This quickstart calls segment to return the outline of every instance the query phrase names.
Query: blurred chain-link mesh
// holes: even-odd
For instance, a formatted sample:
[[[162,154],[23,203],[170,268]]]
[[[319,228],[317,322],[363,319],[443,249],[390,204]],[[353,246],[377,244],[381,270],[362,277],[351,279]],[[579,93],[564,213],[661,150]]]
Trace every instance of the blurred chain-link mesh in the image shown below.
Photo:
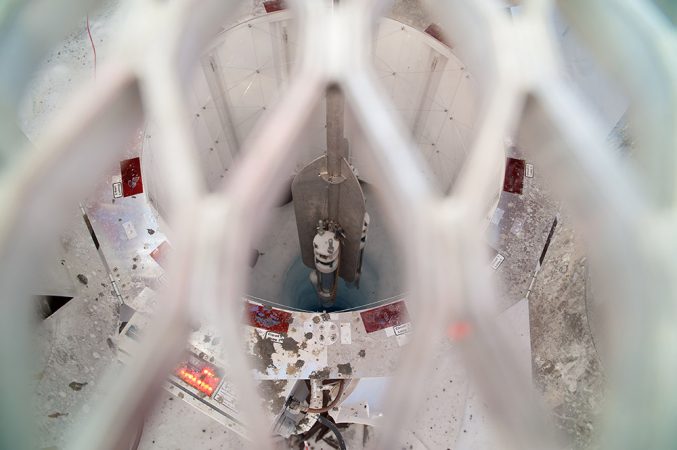
[[[454,43],[454,52],[478,79],[481,105],[474,143],[461,175],[449,196],[434,191],[421,175],[419,154],[392,114],[371,70],[370,51],[374,22],[387,1],[292,2],[301,29],[300,60],[283,99],[245,144],[243,156],[219,191],[210,194],[205,187],[184,100],[188,77],[203,49],[238,5],[237,1],[145,1],[136,3],[132,22],[116,44],[117,51],[97,72],[97,84],[85,85],[37,143],[29,144],[16,125],[16,108],[34,72],[54,42],[62,39],[97,2],[91,0],[31,1],[0,4],[0,111],[1,117],[0,316],[0,449],[33,448],[29,385],[20,381],[30,374],[30,317],[28,275],[39,262],[40,252],[67,222],[62,209],[80,198],[106,165],[115,160],[144,117],[152,119],[167,156],[158,162],[164,177],[183,181],[166,187],[169,191],[168,219],[174,231],[176,252],[162,310],[139,355],[109,386],[107,395],[74,434],[71,449],[124,448],[135,425],[147,414],[160,387],[155,380],[164,378],[180,355],[189,331],[189,305],[197,303],[218,318],[240,397],[256,397],[238,332],[248,245],[266,228],[266,212],[288,171],[294,142],[329,85],[340,86],[370,145],[369,159],[388,195],[381,199],[404,256],[410,304],[422,326],[404,353],[388,399],[388,419],[380,431],[379,448],[397,448],[399,431],[406,428],[427,381],[421,374],[432,364],[434,345],[453,319],[472,323],[473,335],[460,343],[467,365],[497,417],[510,448],[560,448],[501,334],[492,324],[492,291],[483,270],[481,226],[495,197],[504,159],[502,140],[510,135],[547,171],[558,196],[567,202],[587,241],[590,257],[600,274],[596,294],[614,310],[610,396],[601,444],[606,448],[674,448],[677,443],[677,399],[674,376],[677,365],[677,303],[675,198],[677,186],[676,50],[674,25],[653,3],[629,0],[583,1],[524,1],[519,17],[511,18],[493,0],[425,1]],[[631,172],[608,146],[606,136],[586,104],[562,77],[560,56],[548,17],[557,6],[630,100],[629,125],[636,142],[638,164]],[[256,402],[244,402],[244,413],[252,430],[269,429]],[[251,433],[253,448],[270,448],[267,433]],[[40,233],[31,233],[35,222],[41,223]]]

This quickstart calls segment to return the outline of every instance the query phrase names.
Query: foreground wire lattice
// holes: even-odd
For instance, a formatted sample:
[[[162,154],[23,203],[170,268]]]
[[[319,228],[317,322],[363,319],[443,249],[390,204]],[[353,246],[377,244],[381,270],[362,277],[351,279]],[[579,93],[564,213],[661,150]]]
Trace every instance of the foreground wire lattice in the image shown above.
[[[426,381],[420,374],[430,367],[435,342],[452,318],[472,322],[474,336],[461,344],[465,359],[516,448],[557,448],[529,391],[499,333],[492,325],[491,290],[483,277],[480,226],[494,197],[504,158],[501,143],[510,134],[548,170],[561,197],[569,202],[589,240],[591,255],[609,280],[602,291],[626,318],[641,311],[642,320],[626,324],[615,345],[631,356],[618,360],[611,373],[625,374],[612,386],[614,410],[607,417],[606,448],[669,448],[676,440],[672,426],[677,418],[677,398],[671,394],[670,368],[677,366],[677,355],[669,348],[676,343],[674,227],[676,126],[676,58],[674,30],[652,5],[625,0],[594,2],[567,0],[556,4],[617,77],[634,106],[631,122],[644,172],[640,183],[628,175],[612,153],[594,116],[564,81],[549,21],[553,1],[525,1],[522,15],[513,21],[490,0],[426,3],[440,17],[458,54],[481,84],[482,104],[474,145],[461,176],[449,198],[432,191],[423,178],[418,154],[390,112],[371,71],[369,51],[373,23],[384,2],[349,1],[333,8],[316,1],[296,2],[303,39],[299,66],[282,101],[245,146],[244,156],[220,191],[209,195],[203,184],[183,95],[188,76],[202,49],[232,12],[237,1],[140,2],[131,31],[121,40],[118,55],[98,70],[98,85],[85,88],[35,149],[19,156],[5,153],[0,232],[2,302],[0,348],[9,360],[23,361],[21,343],[27,332],[16,319],[27,316],[25,276],[48,236],[25,236],[26,225],[77,198],[83,186],[95,182],[97,171],[111,161],[144,115],[155,121],[167,157],[160,160],[163,177],[184,181],[169,185],[169,216],[178,240],[163,310],[136,361],[125,370],[72,444],[73,449],[123,448],[160,387],[154,382],[168,373],[187,339],[191,303],[198,302],[213,316],[221,317],[222,336],[241,398],[257,396],[240,345],[238,329],[248,244],[264,231],[271,191],[281,191],[294,141],[328,85],[340,85],[369,142],[371,163],[381,168],[378,181],[390,195],[381,199],[405,254],[410,303],[417,321],[430,325],[419,330],[404,355],[389,398],[389,414],[378,448],[396,448],[398,434],[412,418],[400,412],[414,410]],[[80,0],[36,6],[37,1],[18,6],[2,20],[1,58],[18,62],[2,69],[3,113],[12,114],[31,74],[51,42],[67,30],[95,1]],[[2,448],[29,448],[21,391],[7,384],[18,366],[0,366],[2,407],[0,425]],[[255,402],[246,402],[244,412],[252,430],[269,429]],[[77,168],[86,165],[93,170],[77,187],[67,181]],[[252,447],[270,448],[266,433],[252,433]],[[52,17],[65,19],[53,28],[31,26]],[[6,148],[20,145],[4,133]],[[33,34],[10,34],[31,28]]]

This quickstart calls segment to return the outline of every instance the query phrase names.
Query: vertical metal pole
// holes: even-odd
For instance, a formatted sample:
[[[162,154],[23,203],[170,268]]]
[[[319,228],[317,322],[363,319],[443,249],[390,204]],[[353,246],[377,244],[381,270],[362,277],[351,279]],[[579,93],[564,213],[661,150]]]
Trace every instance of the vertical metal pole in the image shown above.
[[[332,85],[327,88],[326,97],[326,122],[327,144],[327,169],[329,182],[327,199],[328,211],[328,219],[338,223],[338,215],[339,201],[341,173],[341,160],[345,157],[344,132],[344,106],[345,100],[343,94],[338,86]]]

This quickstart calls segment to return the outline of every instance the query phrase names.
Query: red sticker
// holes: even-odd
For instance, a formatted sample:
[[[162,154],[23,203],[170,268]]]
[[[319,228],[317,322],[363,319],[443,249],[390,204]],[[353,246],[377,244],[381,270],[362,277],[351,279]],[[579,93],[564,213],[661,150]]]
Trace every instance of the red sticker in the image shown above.
[[[450,43],[447,40],[442,30],[438,25],[433,23],[428,26],[424,31],[442,43],[450,47],[451,47]]]
[[[285,1],[281,0],[271,0],[269,1],[264,1],[264,7],[267,13],[269,13],[279,11],[286,9]]]
[[[122,182],[123,196],[126,197],[143,193],[143,187],[141,175],[140,157],[130,159],[121,161],[120,165]]]
[[[522,194],[525,171],[525,161],[523,160],[512,158],[507,158],[504,181],[503,190],[510,193]]]
[[[164,241],[155,249],[150,253],[150,256],[164,269],[168,268],[167,267],[168,258],[170,257],[171,249],[170,244],[166,241]]]
[[[248,322],[251,326],[279,333],[287,333],[289,326],[289,324],[292,320],[292,314],[288,312],[261,305],[254,304],[247,302],[247,316]]]
[[[368,334],[376,331],[410,322],[408,312],[404,301],[399,301],[394,303],[386,305],[370,310],[362,312],[361,317]]]

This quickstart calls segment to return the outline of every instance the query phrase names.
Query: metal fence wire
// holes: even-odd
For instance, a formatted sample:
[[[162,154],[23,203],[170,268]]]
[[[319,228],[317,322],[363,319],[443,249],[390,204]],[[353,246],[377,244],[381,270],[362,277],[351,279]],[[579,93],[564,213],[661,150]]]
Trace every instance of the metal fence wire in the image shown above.
[[[460,176],[449,195],[438,193],[425,180],[419,153],[389,107],[374,74],[370,57],[374,25],[388,1],[289,2],[300,26],[299,62],[281,101],[245,143],[242,158],[216,193],[205,188],[185,101],[189,75],[203,50],[239,4],[233,0],[138,1],[130,28],[119,40],[117,52],[97,70],[97,83],[85,86],[32,148],[12,126],[20,100],[34,71],[53,43],[65,36],[97,1],[90,0],[31,1],[0,4],[0,67],[2,160],[0,232],[0,355],[0,449],[31,448],[32,429],[28,387],[21,382],[30,372],[29,277],[41,251],[66,223],[61,210],[76,201],[130,138],[143,118],[153,119],[166,156],[157,162],[163,178],[181,180],[168,186],[167,217],[173,228],[175,253],[162,309],[136,358],[113,381],[98,406],[77,429],[69,448],[80,450],[123,448],[159,393],[158,382],[171,370],[187,340],[191,305],[198,303],[211,316],[223,318],[218,324],[240,398],[258,396],[243,353],[239,329],[249,246],[266,229],[267,213],[290,168],[295,139],[329,86],[339,86],[369,145],[368,157],[388,195],[380,198],[402,252],[413,313],[422,324],[404,352],[388,398],[387,418],[375,447],[386,449],[398,448],[399,431],[405,429],[426,385],[425,370],[431,366],[437,343],[452,319],[472,323],[473,334],[460,344],[465,362],[504,431],[506,447],[540,449],[561,447],[500,333],[493,325],[492,289],[484,270],[481,231],[504,164],[503,139],[509,136],[547,171],[558,196],[569,204],[600,275],[599,298],[612,304],[622,319],[613,331],[615,356],[609,369],[611,385],[602,441],[603,448],[674,448],[677,442],[677,398],[674,380],[677,338],[677,252],[675,207],[677,156],[677,61],[674,26],[652,2],[628,0],[524,0],[519,17],[509,17],[502,6],[491,0],[425,1],[454,44],[454,50],[480,85],[480,111],[472,147]],[[630,128],[636,139],[639,167],[630,173],[610,147],[594,113],[563,78],[562,62],[549,18],[556,6],[631,100]],[[250,430],[270,429],[256,402],[242,402],[243,412]],[[272,448],[267,433],[252,432],[251,448]],[[36,220],[47,225],[39,235],[26,232]]]

